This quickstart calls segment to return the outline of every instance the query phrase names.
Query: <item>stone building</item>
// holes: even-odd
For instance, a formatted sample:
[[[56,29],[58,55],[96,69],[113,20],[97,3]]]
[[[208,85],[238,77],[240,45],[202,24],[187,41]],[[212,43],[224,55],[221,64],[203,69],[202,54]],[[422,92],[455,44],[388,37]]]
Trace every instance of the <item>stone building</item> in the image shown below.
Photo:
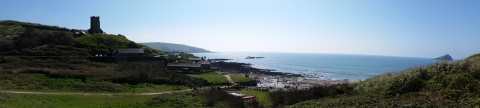
[[[100,20],[99,16],[92,16],[90,19],[91,23],[90,25],[90,29],[88,31],[89,35],[90,34],[105,33],[101,30],[100,25]]]

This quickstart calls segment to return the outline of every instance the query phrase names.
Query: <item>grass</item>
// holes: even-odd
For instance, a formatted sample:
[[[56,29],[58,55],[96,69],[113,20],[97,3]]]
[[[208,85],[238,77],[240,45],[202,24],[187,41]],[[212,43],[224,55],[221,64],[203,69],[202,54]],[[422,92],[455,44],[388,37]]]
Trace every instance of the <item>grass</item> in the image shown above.
[[[129,108],[142,107],[150,107],[144,103],[156,96],[152,95],[148,96],[142,95],[112,95],[108,96],[96,95],[65,95],[47,94],[49,95],[43,94],[15,94],[15,98],[6,100],[0,101],[0,107],[9,108],[68,108],[108,108],[106,107],[112,108],[131,107]]]
[[[20,74],[14,75],[10,74],[6,74],[1,77],[0,82],[0,89],[9,90],[14,90],[19,91],[17,90],[33,91],[31,90],[46,92],[50,91],[55,92],[163,92],[168,91],[185,90],[189,88],[186,86],[179,85],[159,84],[144,83],[136,84],[121,84],[108,82],[92,78],[87,78],[84,82],[80,79],[68,78],[50,78],[45,75],[37,74]],[[91,87],[88,90],[87,87]]]
[[[253,79],[248,77],[237,75],[230,75],[231,79],[236,82],[248,82],[253,80]]]
[[[227,84],[229,83],[227,78],[226,77],[219,74],[215,72],[204,72],[206,73],[196,74],[188,74],[186,75],[198,78],[201,78],[208,81],[209,82],[213,83],[215,85],[222,85]]]
[[[119,93],[115,93],[108,95],[105,94],[101,95],[93,95],[71,94],[15,94],[0,92],[0,107],[3,108],[185,108],[208,107],[232,108],[243,107],[243,100],[234,96],[230,95],[226,92],[214,89],[201,89],[203,90],[178,92],[155,95],[139,95]]]
[[[109,92],[130,92],[141,91],[139,92],[162,90],[164,87],[167,90],[179,90],[194,86],[199,87],[203,86],[205,81],[198,78],[194,78],[186,75],[169,72],[162,67],[155,66],[162,62],[145,62],[113,63],[106,63],[90,62],[87,60],[71,60],[71,58],[58,58],[53,59],[28,57],[24,58],[16,57],[0,57],[0,89],[22,89],[31,90],[54,89],[68,91]]]
[[[160,85],[145,83],[141,83],[143,84],[131,85],[127,85],[124,91],[127,92],[161,92],[172,91],[185,90],[189,88],[185,86],[173,85],[164,84]]]
[[[82,90],[66,89],[61,89],[63,88],[57,89],[51,89],[47,88],[41,89],[7,89],[1,88],[4,90],[9,91],[13,91],[32,92],[37,92],[56,93],[68,93],[72,92],[85,93],[142,93],[161,92],[166,92],[173,91],[186,90],[189,88],[185,86],[176,85],[172,85],[164,84],[160,85],[144,83],[143,84],[131,85],[126,84],[122,89],[116,92],[102,91],[86,91]]]
[[[242,93],[244,93],[250,95],[256,96],[256,97],[262,105],[263,106],[269,106],[273,105],[271,101],[270,102],[270,97],[269,93],[265,91],[262,91],[252,90],[243,89],[239,91]]]

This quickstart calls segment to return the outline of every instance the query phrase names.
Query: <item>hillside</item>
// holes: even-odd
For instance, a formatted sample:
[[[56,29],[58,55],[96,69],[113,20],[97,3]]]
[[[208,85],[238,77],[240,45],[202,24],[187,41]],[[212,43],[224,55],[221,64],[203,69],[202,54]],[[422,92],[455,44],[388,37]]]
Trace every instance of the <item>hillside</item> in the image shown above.
[[[134,42],[121,35],[103,34],[85,34],[79,35],[75,33],[82,31],[78,29],[70,29],[62,27],[45,25],[33,23],[8,20],[2,20],[0,23],[0,54],[12,55],[47,56],[57,56],[61,55],[66,56],[90,56],[101,53],[103,54],[107,54],[119,48],[144,48],[146,53],[152,55],[165,53]]]
[[[103,34],[85,34],[79,35],[74,32],[80,32],[80,30],[32,23],[8,20],[0,21],[0,90],[8,89],[33,90],[81,91],[132,92],[140,90],[149,90],[158,91],[157,87],[164,85],[168,87],[177,88],[197,87],[205,85],[205,80],[184,75],[168,71],[164,66],[165,61],[158,61],[124,62],[112,63],[90,62],[86,57],[91,57],[97,54],[107,54],[119,48],[143,48],[148,55],[166,54],[165,52],[148,47],[134,42],[121,35]]]
[[[480,54],[476,54],[466,59],[455,62],[442,61],[428,66],[410,68],[402,72],[388,73],[373,77],[355,85],[353,91],[341,95],[333,96],[311,100],[295,104],[289,107],[307,108],[314,107],[479,107],[480,103],[480,86],[478,86],[480,83]]]
[[[194,47],[186,45],[180,44],[167,43],[161,42],[147,42],[145,43],[138,43],[158,50],[169,52],[177,51],[178,52],[193,53],[197,53],[212,52],[201,48]]]

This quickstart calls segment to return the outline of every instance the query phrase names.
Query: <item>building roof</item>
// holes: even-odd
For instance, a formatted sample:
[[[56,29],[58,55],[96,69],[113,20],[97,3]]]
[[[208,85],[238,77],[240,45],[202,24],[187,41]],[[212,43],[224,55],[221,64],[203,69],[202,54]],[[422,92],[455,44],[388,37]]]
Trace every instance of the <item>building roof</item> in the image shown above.
[[[169,63],[168,62],[167,67],[171,66],[175,66],[188,67],[201,67],[201,64],[197,64],[187,63]]]
[[[117,49],[118,53],[145,53],[143,49],[144,48],[124,48],[120,49]]]

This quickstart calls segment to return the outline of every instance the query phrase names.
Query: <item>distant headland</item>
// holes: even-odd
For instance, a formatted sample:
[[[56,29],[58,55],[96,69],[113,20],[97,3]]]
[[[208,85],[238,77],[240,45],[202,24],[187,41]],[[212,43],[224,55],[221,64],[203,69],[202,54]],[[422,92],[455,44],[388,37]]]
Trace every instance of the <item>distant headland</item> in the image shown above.
[[[211,51],[196,47],[180,44],[169,43],[161,42],[147,42],[143,43],[138,43],[158,50],[169,52],[173,52],[175,51],[177,52],[194,53],[210,53]]]
[[[435,58],[437,60],[453,60],[451,56],[448,54]]]

